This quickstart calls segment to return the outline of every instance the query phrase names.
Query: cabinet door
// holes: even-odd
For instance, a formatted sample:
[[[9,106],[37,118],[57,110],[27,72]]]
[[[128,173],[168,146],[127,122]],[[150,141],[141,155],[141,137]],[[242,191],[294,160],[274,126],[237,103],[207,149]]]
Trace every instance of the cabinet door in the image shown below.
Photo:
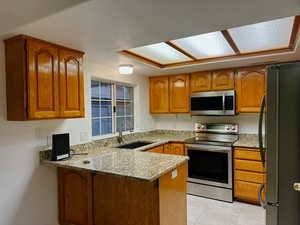
[[[185,155],[185,153],[184,144],[178,143],[168,143],[170,144],[165,144],[164,151],[165,154],[170,154],[181,155]]]
[[[150,109],[151,113],[168,113],[169,111],[169,78],[166,76],[162,77],[151,77],[150,80]]]
[[[198,73],[193,73],[191,76],[190,87],[191,85],[191,92],[208,91],[212,90],[211,89],[212,83],[212,76],[211,72],[196,72]]]
[[[147,150],[147,152],[160,153],[164,153],[164,146],[162,145],[157,147],[156,147],[149,150]]]
[[[265,68],[263,67],[255,67],[257,68],[253,68],[243,69],[239,70],[236,78],[237,94],[238,112],[258,112],[260,111],[260,107],[263,97],[265,93]]]
[[[232,70],[223,70],[221,71],[217,71],[213,72],[212,79],[212,90],[230,90],[234,89],[234,71]]]
[[[170,88],[170,112],[173,113],[185,113],[189,112],[189,92],[190,94],[189,87],[189,76],[186,74],[182,75],[169,76]]]
[[[92,177],[91,173],[87,172],[77,171],[72,169],[58,168],[59,198],[59,217],[61,225],[92,225]]]
[[[27,42],[28,56],[28,76],[27,80],[28,90],[28,119],[38,119],[55,118],[59,117],[59,90],[58,67],[58,49],[50,44],[34,40],[30,40]]]
[[[60,75],[60,94],[61,112],[61,116],[66,118],[79,117],[84,117],[84,85],[82,68],[83,54],[73,51],[65,49],[59,49]]]

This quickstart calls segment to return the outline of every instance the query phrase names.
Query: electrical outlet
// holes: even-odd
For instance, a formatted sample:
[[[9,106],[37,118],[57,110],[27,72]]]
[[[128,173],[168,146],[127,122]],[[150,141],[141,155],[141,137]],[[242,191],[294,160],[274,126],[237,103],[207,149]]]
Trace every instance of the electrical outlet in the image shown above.
[[[82,141],[88,141],[89,140],[89,136],[88,132],[84,131],[85,132],[80,132],[80,141],[84,142]]]

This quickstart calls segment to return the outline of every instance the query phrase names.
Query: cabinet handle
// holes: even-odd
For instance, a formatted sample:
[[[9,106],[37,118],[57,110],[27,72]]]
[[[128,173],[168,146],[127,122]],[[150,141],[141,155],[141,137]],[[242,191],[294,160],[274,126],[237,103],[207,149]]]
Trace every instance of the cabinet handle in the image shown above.
[[[266,203],[262,198],[262,193],[265,187],[265,184],[261,184],[261,185],[258,192],[258,198],[261,206],[265,209],[266,207]]]

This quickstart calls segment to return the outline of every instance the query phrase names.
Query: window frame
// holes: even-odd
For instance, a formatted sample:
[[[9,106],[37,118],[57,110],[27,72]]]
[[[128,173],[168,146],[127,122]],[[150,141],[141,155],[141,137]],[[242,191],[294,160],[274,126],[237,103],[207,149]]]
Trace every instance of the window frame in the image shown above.
[[[116,93],[117,85],[119,85],[127,87],[132,88],[132,100],[127,101],[133,102],[132,103],[132,107],[133,113],[132,112],[133,124],[133,128],[134,129],[130,130],[123,131],[123,134],[127,134],[135,132],[135,123],[136,119],[134,107],[135,107],[135,85],[132,85],[132,84],[103,79],[95,77],[92,77],[90,81],[90,87],[91,89],[90,94],[91,114],[90,112],[91,120],[91,136],[92,140],[98,140],[116,136],[118,135],[117,126],[117,111],[116,102],[117,104]],[[107,117],[97,117],[93,117],[92,112],[92,100],[93,102],[92,93],[92,88],[91,86],[93,81],[95,82],[99,82],[99,84],[103,83],[112,85],[111,91],[112,101],[111,99],[112,105],[111,104],[112,120],[112,133],[94,136],[93,135],[93,123],[92,123],[94,118],[109,118]],[[126,113],[126,109],[124,112],[124,116],[120,116],[126,118],[127,118]],[[101,102],[101,96],[99,96],[99,102]],[[123,98],[123,102],[126,102],[125,98],[124,100]],[[100,127],[100,133],[101,131],[101,125]]]

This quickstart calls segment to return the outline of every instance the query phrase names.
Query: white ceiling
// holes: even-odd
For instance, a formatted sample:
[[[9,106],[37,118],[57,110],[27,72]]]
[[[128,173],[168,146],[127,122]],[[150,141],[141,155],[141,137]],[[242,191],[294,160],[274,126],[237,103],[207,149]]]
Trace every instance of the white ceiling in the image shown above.
[[[101,71],[108,76],[118,73],[117,68],[118,64],[130,63],[134,64],[136,73],[142,75],[155,75],[196,71],[230,67],[241,66],[269,61],[294,60],[300,59],[300,48],[293,54],[283,54],[275,56],[261,57],[210,63],[182,68],[163,70],[151,67],[117,54],[117,51],[184,37],[226,29],[242,25],[250,24],[289,16],[300,15],[300,2],[296,0],[258,0],[246,1],[228,0],[224,1],[218,0],[166,0],[162,1],[148,0],[91,0],[54,14],[55,9],[50,12],[31,12],[29,18],[14,16],[9,20],[2,4],[0,12],[0,21],[6,21],[0,24],[0,38],[4,39],[15,34],[23,33],[81,50],[86,51],[86,61],[99,63]],[[35,11],[36,0],[30,0],[23,12],[29,8]],[[44,18],[28,24],[35,17]],[[44,4],[48,7],[45,2],[53,2],[54,0],[43,0]],[[17,0],[11,1],[17,5]]]
[[[0,0],[0,34],[3,34],[4,32],[19,26],[35,21],[44,17],[52,15],[58,12],[66,9],[81,3],[88,1],[89,0]]]

